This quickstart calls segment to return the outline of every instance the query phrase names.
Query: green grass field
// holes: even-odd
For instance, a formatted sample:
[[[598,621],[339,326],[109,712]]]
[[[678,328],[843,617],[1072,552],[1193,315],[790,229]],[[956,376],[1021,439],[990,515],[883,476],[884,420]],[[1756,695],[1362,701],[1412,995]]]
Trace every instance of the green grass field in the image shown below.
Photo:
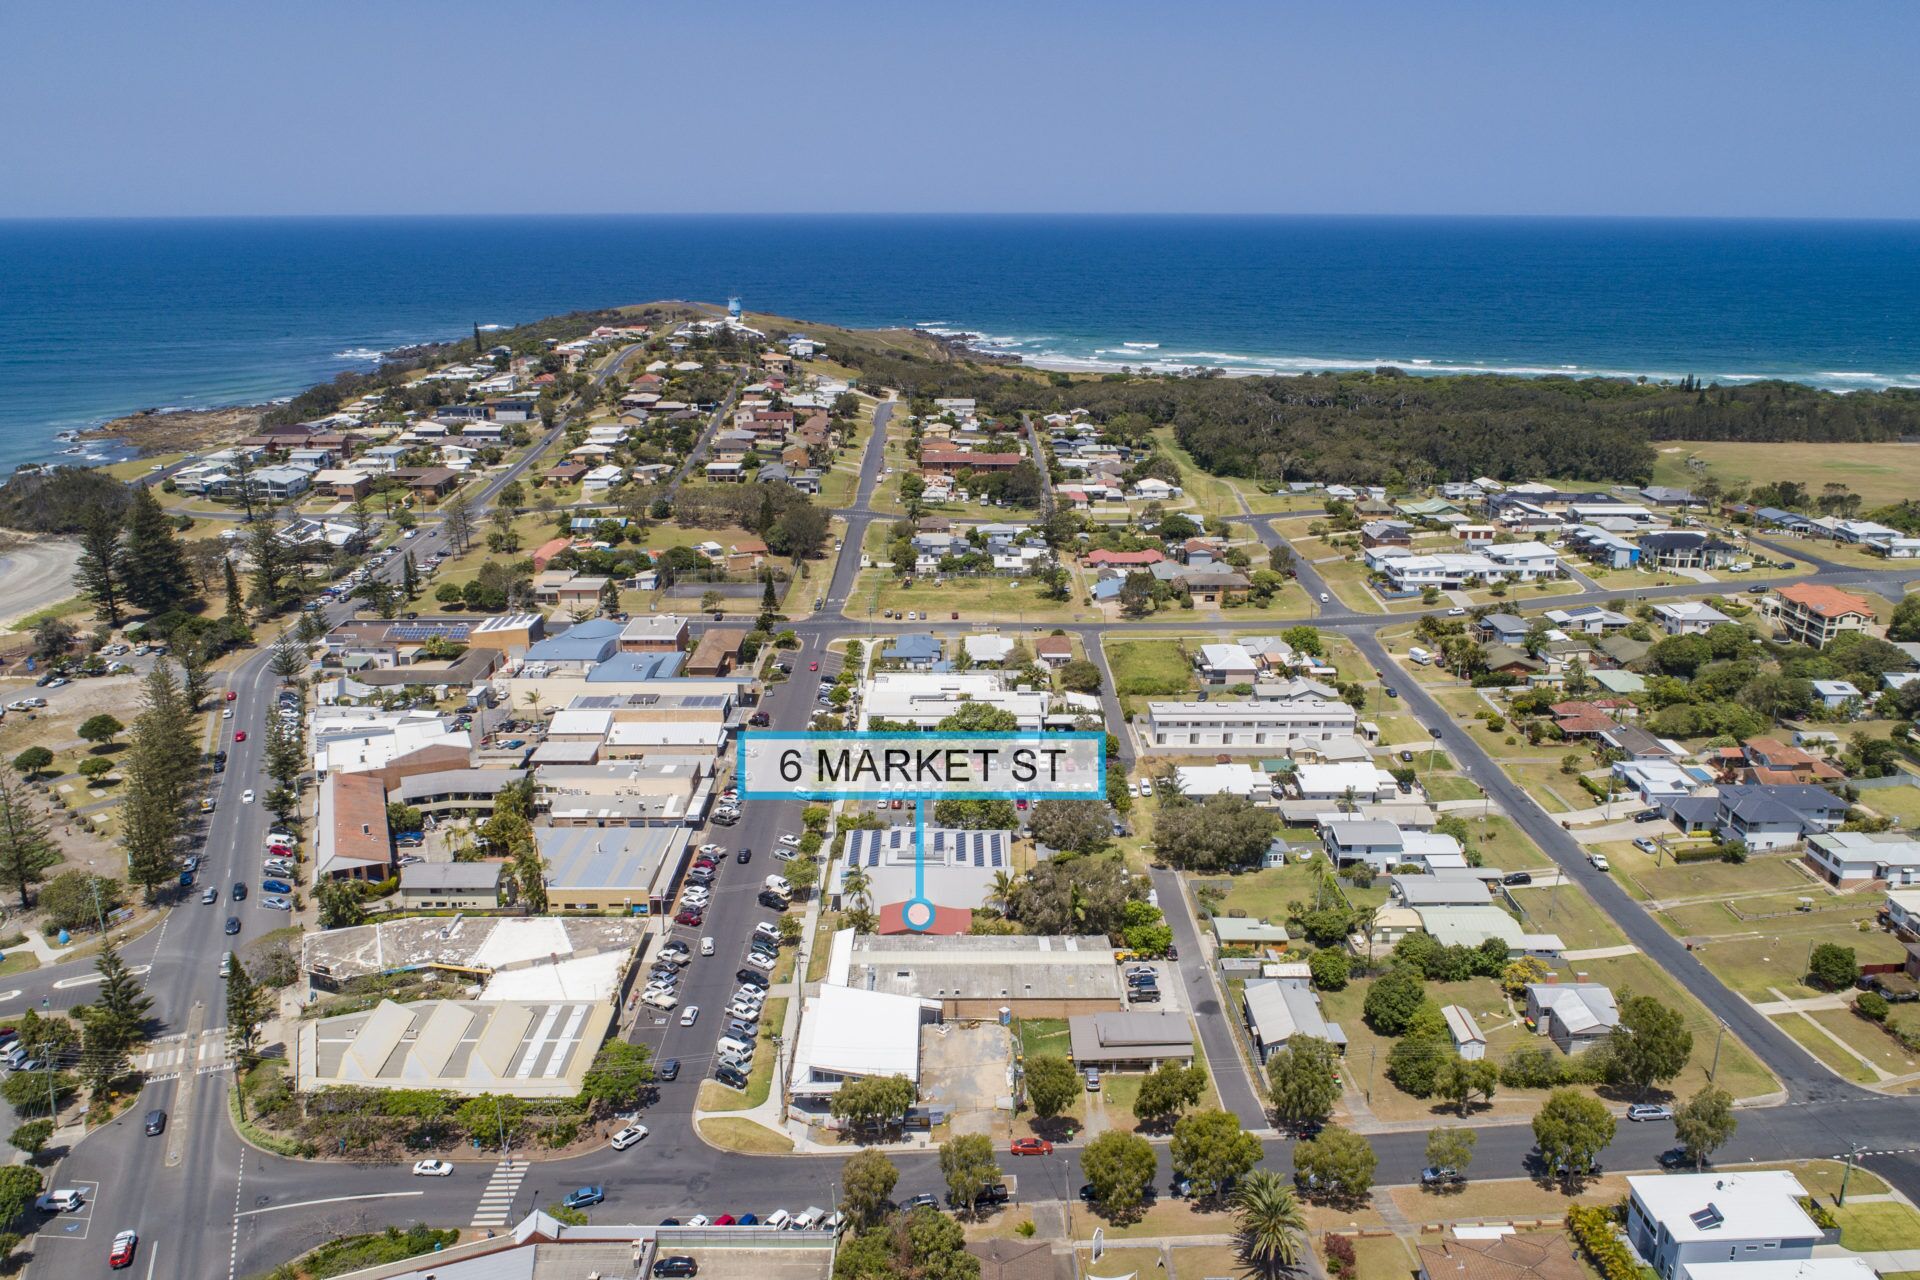
[[[1851,1203],[1832,1211],[1842,1230],[1841,1245],[1847,1249],[1862,1252],[1880,1252],[1920,1248],[1920,1213],[1908,1205],[1891,1202]]]
[[[1826,482],[1841,482],[1860,495],[1868,507],[1894,502],[1920,491],[1920,446],[1893,444],[1750,443],[1752,442],[1672,442],[1658,446],[1653,483],[1687,488],[1699,480],[1701,472],[1687,465],[1689,457],[1698,460],[1720,482],[1764,483],[1784,479],[1799,481],[1816,494]]]
[[[1108,640],[1104,645],[1108,662],[1112,670],[1116,692],[1129,712],[1143,709],[1146,699],[1189,698],[1196,686],[1192,663],[1178,640]]]
[[[929,621],[951,621],[950,614],[958,612],[962,621],[1062,622],[1081,620],[1074,603],[1045,599],[1037,582],[1018,578],[948,578],[943,584],[926,577],[916,577],[910,587],[904,584],[889,568],[861,571],[843,612],[850,618],[862,619],[890,610],[927,612]]]

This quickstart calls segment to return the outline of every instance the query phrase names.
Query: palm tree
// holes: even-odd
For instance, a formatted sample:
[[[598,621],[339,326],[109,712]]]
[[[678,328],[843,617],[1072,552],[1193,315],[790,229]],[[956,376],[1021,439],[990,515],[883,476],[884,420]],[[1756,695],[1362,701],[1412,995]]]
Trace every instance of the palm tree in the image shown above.
[[[1236,1247],[1241,1264],[1252,1274],[1267,1280],[1291,1274],[1298,1269],[1303,1253],[1304,1215],[1292,1190],[1278,1174],[1268,1169],[1257,1169],[1249,1173],[1236,1189],[1231,1203],[1236,1223]]]
[[[1010,902],[1015,886],[1015,880],[1006,869],[995,870],[992,880],[990,895],[992,900],[997,903],[1003,915],[1008,911]],[[849,872],[849,880],[853,873]]]

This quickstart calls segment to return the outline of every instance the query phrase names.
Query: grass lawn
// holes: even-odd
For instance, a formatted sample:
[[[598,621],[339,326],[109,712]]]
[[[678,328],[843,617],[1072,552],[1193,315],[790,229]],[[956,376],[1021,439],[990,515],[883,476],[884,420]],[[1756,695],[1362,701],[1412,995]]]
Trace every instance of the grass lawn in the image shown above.
[[[1176,442],[1171,428],[1162,428],[1152,433],[1158,447],[1173,459],[1180,472],[1179,482],[1187,500],[1186,509],[1203,515],[1240,516],[1243,512],[1234,487],[1229,481],[1205,472],[1186,450]],[[1169,510],[1181,510],[1182,504],[1176,500],[1166,504]]]
[[[1873,1084],[1878,1077],[1862,1064],[1839,1049],[1820,1030],[1795,1014],[1771,1018],[1772,1022],[1816,1058],[1843,1078],[1859,1084]]]
[[[751,1120],[729,1117],[701,1119],[698,1126],[701,1136],[713,1145],[727,1150],[752,1154],[787,1154],[793,1151],[793,1140],[782,1134],[776,1133]]]
[[[1702,472],[1687,463],[1692,458],[1722,482],[1764,483],[1785,478],[1797,479],[1815,493],[1827,482],[1843,483],[1863,498],[1866,507],[1890,503],[1920,491],[1920,447],[1900,444],[1739,443],[1717,442],[1670,442],[1658,446],[1653,483],[1685,487],[1697,482]]]
[[[925,576],[916,577],[909,588],[888,569],[873,569],[861,572],[843,612],[853,619],[875,616],[887,610],[926,611],[930,621],[949,621],[949,613],[957,611],[962,620],[1036,622],[1079,620],[1073,601],[1046,600],[1038,583],[1023,578],[950,578],[940,584]]]
[[[1527,912],[1531,928],[1535,931],[1557,934],[1571,951],[1618,946],[1626,939],[1612,922],[1576,884],[1569,883],[1547,888],[1518,887],[1509,891]]]
[[[1320,879],[1320,869],[1326,865],[1323,860],[1316,859],[1312,862],[1293,863],[1283,867],[1269,868],[1232,876],[1232,886],[1220,907],[1222,915],[1241,910],[1248,919],[1285,923],[1288,903],[1295,900],[1312,902]]]
[[[1760,936],[1696,942],[1695,953],[1726,985],[1753,1000],[1774,1000],[1770,988],[1796,999],[1821,994],[1802,981],[1811,946],[1825,941],[1853,948],[1859,961],[1866,963],[1903,960],[1904,950],[1897,940],[1879,931],[1861,931],[1844,920],[1817,913],[1788,919],[1757,922]],[[1744,929],[1753,931],[1757,926],[1749,923]]]
[[[1920,1056],[1908,1052],[1887,1032],[1849,1009],[1812,1011],[1810,1017],[1890,1075],[1903,1075],[1920,1071]]]
[[[1577,1195],[1565,1196],[1557,1187],[1544,1187],[1530,1179],[1472,1180],[1469,1166],[1469,1182],[1455,1190],[1430,1191],[1414,1186],[1396,1186],[1388,1192],[1397,1208],[1416,1224],[1479,1219],[1543,1218],[1559,1216],[1574,1204],[1609,1204],[1628,1194],[1624,1176],[1608,1175],[1588,1181]]]
[[[38,958],[30,951],[22,950],[0,957],[0,978],[37,969],[40,965]]]
[[[1822,890],[1797,868],[1793,859],[1783,855],[1752,856],[1743,864],[1713,861],[1676,864],[1671,858],[1651,855],[1628,844],[1617,853],[1609,852],[1609,864],[1616,878],[1633,881],[1648,899],[1665,900],[1694,897],[1726,898],[1733,895],[1778,892],[1806,893],[1817,898]]]
[[[1852,1203],[1832,1211],[1842,1230],[1841,1243],[1844,1248],[1860,1252],[1879,1252],[1920,1248],[1920,1213],[1910,1206],[1893,1202]]]
[[[1845,1172],[1844,1161],[1815,1159],[1811,1160],[1747,1166],[1754,1170],[1781,1169],[1793,1172],[1810,1194],[1825,1197],[1837,1197]],[[1848,1194],[1884,1194],[1890,1189],[1883,1180],[1866,1168],[1856,1165],[1847,1184]]]
[[[1367,572],[1363,563],[1342,559],[1320,561],[1310,566],[1318,573],[1334,596],[1352,612],[1365,613],[1379,613],[1383,611],[1383,603],[1366,585]],[[1402,607],[1425,608],[1416,596]]]
[[[1471,843],[1481,851],[1484,865],[1509,871],[1553,866],[1551,860],[1508,819],[1497,814],[1481,816],[1469,811],[1455,815],[1463,818],[1469,827]]]
[[[1369,697],[1369,708],[1361,712],[1361,718],[1377,725],[1380,731],[1379,743],[1383,746],[1401,748],[1430,743],[1432,739],[1427,729],[1411,714],[1397,710],[1387,710],[1402,705],[1396,700]]]
[[[1018,1027],[1023,1057],[1028,1058],[1044,1055],[1068,1056],[1070,1044],[1069,1027],[1066,1019],[1039,1019],[1028,1018],[1019,1020]]]
[[[1448,801],[1478,799],[1480,795],[1479,786],[1460,774],[1435,772],[1420,775],[1419,781],[1431,801],[1436,804]],[[1416,768],[1426,760],[1434,758],[1433,753],[1416,753]]]
[[[1558,765],[1541,762],[1503,763],[1501,768],[1549,813],[1566,813],[1577,807],[1590,807],[1594,802],[1574,776],[1563,774]],[[1496,743],[1483,744],[1497,754],[1500,748]]]
[[[1175,640],[1108,640],[1104,641],[1107,660],[1113,674],[1115,691],[1121,697],[1124,709],[1131,712],[1141,709],[1147,698],[1187,698],[1195,688],[1194,670],[1182,642]]]
[[[1920,786],[1899,786],[1888,788],[1862,791],[1859,803],[1884,816],[1899,818],[1902,827],[1909,830],[1920,825]]]
[[[1207,1280],[1211,1277],[1233,1276],[1243,1274],[1236,1250],[1229,1246],[1209,1245],[1172,1249],[1171,1254],[1173,1261],[1173,1280]]]

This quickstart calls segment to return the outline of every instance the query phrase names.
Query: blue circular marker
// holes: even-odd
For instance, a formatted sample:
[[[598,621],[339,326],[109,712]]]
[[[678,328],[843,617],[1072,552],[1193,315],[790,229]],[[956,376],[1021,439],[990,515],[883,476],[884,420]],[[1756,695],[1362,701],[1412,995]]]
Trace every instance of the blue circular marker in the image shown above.
[[[903,908],[903,920],[910,929],[917,931],[925,931],[931,928],[935,919],[936,910],[934,904],[924,897],[917,897],[908,901]]]

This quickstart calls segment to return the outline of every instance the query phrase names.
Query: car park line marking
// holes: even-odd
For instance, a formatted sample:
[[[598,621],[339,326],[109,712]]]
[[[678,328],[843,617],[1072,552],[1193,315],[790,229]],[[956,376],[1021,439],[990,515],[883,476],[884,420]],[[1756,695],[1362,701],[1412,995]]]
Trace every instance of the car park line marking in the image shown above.
[[[374,1199],[387,1199],[423,1196],[425,1192],[416,1190],[348,1195],[268,1206],[238,1213],[237,1217],[245,1217],[290,1209],[303,1208],[336,1203]]]

